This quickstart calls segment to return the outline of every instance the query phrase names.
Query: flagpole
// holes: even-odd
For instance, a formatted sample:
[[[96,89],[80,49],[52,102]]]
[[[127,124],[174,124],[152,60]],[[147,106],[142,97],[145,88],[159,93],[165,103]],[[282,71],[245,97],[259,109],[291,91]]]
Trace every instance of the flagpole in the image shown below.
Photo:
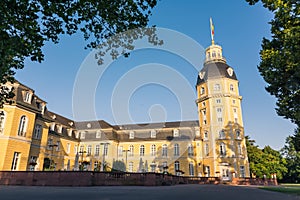
[[[210,18],[210,22],[211,36],[212,44],[214,44],[214,27],[211,16]]]

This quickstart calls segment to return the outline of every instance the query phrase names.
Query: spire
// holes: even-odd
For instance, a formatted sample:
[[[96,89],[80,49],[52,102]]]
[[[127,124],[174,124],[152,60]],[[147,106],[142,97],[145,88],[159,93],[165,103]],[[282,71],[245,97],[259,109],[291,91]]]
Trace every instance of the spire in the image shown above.
[[[210,18],[210,23],[211,35],[212,45],[214,45],[214,27],[211,16]]]
[[[218,45],[215,44],[214,37],[214,27],[213,22],[211,17],[210,19],[210,23],[211,39],[212,43],[206,50],[206,55],[205,64],[213,62],[221,62],[226,63],[226,59],[222,56],[222,47]]]

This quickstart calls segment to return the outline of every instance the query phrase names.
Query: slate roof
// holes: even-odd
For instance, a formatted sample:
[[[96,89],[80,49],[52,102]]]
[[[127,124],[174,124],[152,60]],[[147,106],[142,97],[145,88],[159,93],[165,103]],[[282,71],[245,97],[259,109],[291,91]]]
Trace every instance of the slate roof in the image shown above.
[[[232,76],[229,75],[227,71],[228,68],[230,68],[230,66],[223,62],[212,62],[210,63],[204,64],[204,66],[199,73],[199,74],[205,72],[204,73],[204,75],[203,79],[200,79],[200,76],[198,75],[197,81],[197,85],[201,84],[201,83],[205,82],[209,79],[220,78],[227,78],[237,80],[237,78],[234,70]]]

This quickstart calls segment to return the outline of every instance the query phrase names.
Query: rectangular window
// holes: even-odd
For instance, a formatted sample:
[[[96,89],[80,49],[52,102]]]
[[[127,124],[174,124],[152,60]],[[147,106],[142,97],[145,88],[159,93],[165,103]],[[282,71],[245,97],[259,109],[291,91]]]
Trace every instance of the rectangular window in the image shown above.
[[[210,167],[209,166],[205,166],[205,175],[206,177],[210,177]]]
[[[48,138],[47,145],[47,149],[50,150],[52,149],[53,139],[52,138]]]
[[[119,157],[123,157],[123,146],[119,146],[118,149],[118,155]]]
[[[11,170],[14,171],[18,170],[19,161],[20,159],[20,154],[22,153],[18,152],[14,152],[13,160],[12,161]]]
[[[99,156],[100,150],[100,145],[96,145],[95,150],[95,156]]]
[[[180,151],[179,150],[179,146],[180,145],[176,144],[174,146],[174,156],[179,156]]]
[[[1,111],[0,112],[0,134],[3,134],[4,133],[3,129],[4,131],[5,116],[5,112]]]
[[[219,119],[217,119],[219,123],[220,123],[224,120],[220,117],[217,118]]]
[[[208,156],[209,154],[209,145],[207,144],[205,144],[205,156]]]
[[[36,124],[34,131],[33,138],[36,139],[40,139],[41,137],[42,130],[42,126],[40,124]]]
[[[60,151],[60,141],[57,141],[56,146],[56,151]]]
[[[29,171],[34,171],[35,169],[35,167],[37,163],[37,156],[31,156],[29,162]]]
[[[133,172],[133,162],[129,162],[129,169],[128,167],[129,172]]]
[[[107,156],[108,154],[108,144],[104,144],[103,152],[104,156]]]
[[[90,156],[92,153],[92,145],[88,145],[87,152],[87,156]]]
[[[168,151],[167,145],[165,143],[162,147],[162,155],[163,157],[167,157]]]
[[[245,176],[245,167],[244,166],[240,166],[240,177],[244,178]]]
[[[66,149],[66,153],[69,154],[70,152],[71,147],[70,143],[67,143]]]
[[[221,99],[216,99],[216,103],[219,104],[221,103]]]

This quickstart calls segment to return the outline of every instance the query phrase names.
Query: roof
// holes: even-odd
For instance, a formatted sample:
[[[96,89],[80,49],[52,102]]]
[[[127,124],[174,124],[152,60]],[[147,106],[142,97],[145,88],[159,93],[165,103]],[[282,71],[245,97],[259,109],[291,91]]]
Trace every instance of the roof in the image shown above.
[[[90,129],[105,129],[112,128],[114,127],[105,121],[103,120],[96,120],[94,121],[87,121],[75,122],[75,127],[79,130],[85,129],[83,130]]]
[[[204,66],[199,73],[197,80],[197,85],[198,85],[205,82],[209,79],[222,78],[227,78],[235,80],[237,80],[236,73],[235,75],[234,69],[232,74],[231,76],[228,72],[228,68],[232,68],[224,62],[209,62],[211,63],[204,64]]]
[[[199,126],[199,122],[196,120],[193,120],[189,121],[181,121],[167,122],[149,123],[131,124],[120,125],[116,125],[115,128],[117,130],[128,130],[147,129],[154,129],[165,128],[188,127],[195,126]]]

